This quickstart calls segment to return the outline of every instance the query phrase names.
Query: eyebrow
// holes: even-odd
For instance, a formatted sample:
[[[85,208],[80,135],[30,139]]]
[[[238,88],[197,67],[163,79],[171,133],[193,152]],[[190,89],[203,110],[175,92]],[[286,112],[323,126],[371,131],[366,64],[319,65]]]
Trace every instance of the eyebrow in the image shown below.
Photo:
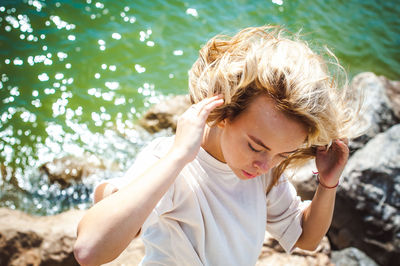
[[[251,135],[248,135],[249,138],[257,144],[261,146],[269,151],[272,150],[267,146],[259,139]],[[285,152],[281,152],[284,153],[293,153],[299,150],[297,148],[296,150]]]

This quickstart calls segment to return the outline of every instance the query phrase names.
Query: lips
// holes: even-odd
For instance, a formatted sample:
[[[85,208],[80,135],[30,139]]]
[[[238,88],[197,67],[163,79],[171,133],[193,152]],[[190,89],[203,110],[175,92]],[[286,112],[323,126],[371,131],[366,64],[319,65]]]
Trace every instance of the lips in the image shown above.
[[[257,174],[252,174],[244,170],[242,170],[243,174],[248,178],[251,179],[249,178],[253,178],[257,177]]]

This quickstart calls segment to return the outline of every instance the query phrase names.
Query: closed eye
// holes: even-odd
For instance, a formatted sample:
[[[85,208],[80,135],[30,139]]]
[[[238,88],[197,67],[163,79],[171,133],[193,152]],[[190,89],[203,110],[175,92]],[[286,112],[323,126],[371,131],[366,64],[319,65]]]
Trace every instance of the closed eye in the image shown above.
[[[258,150],[253,147],[249,142],[248,144],[249,148],[254,152],[259,153],[257,152],[261,152],[261,150]]]
[[[287,155],[279,154],[280,157],[284,159],[288,159],[289,156]]]

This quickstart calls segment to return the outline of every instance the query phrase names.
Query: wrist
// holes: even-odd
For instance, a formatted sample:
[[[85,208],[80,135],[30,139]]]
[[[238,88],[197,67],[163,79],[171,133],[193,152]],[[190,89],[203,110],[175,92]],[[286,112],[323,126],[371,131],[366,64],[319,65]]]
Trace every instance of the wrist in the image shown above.
[[[337,188],[339,184],[339,180],[335,183],[337,184],[331,185],[333,184],[327,184],[322,181],[321,180],[321,179],[318,173],[314,173],[316,174],[316,178],[317,184],[325,189],[335,189]]]
[[[189,156],[184,153],[179,151],[179,150],[172,148],[166,155],[167,160],[168,160],[172,163],[181,167],[182,168],[187,164],[189,163],[188,158]]]

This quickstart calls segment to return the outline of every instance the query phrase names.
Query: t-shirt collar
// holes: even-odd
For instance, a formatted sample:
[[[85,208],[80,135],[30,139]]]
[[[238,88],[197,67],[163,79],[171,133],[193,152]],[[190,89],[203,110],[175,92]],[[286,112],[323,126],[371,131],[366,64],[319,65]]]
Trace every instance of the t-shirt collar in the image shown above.
[[[215,158],[205,150],[204,150],[201,146],[198,155],[198,157],[203,161],[204,161],[211,166],[216,169],[220,171],[228,173],[232,173],[232,171],[228,164],[224,163],[220,161]]]

